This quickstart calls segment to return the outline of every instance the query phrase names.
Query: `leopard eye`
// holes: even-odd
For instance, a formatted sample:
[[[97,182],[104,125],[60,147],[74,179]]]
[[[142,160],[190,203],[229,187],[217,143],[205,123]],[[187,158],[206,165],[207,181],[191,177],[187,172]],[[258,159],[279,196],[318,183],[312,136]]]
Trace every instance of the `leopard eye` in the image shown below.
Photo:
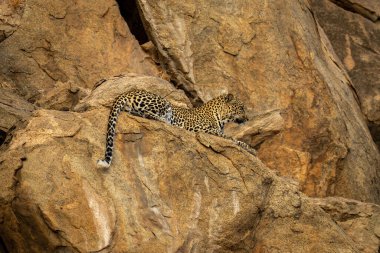
[[[228,102],[232,101],[234,97],[233,96],[233,95],[229,93],[230,94],[227,94],[225,98],[226,98],[226,102]]]

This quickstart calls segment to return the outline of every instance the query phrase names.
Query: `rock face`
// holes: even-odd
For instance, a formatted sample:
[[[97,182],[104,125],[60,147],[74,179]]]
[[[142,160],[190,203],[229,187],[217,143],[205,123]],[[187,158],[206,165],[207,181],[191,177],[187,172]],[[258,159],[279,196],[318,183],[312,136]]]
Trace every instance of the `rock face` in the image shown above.
[[[378,252],[380,248],[380,206],[368,203],[364,203],[352,200],[340,198],[330,197],[329,198],[319,199],[313,199],[313,202],[318,204],[322,209],[331,215],[335,222],[352,238],[360,252],[367,253]]]
[[[351,82],[339,60],[335,55],[323,31],[317,23],[306,1],[289,2],[285,1],[236,1],[225,3],[214,1],[180,1],[164,0],[158,4],[152,0],[138,0],[146,27],[173,79],[191,94],[194,101],[201,100],[205,101],[223,92],[230,91],[236,92],[246,103],[252,115],[264,112],[280,110],[284,121],[284,130],[259,146],[259,157],[266,165],[298,180],[304,192],[311,196],[338,195],[365,201],[380,203],[380,177],[378,169],[380,165],[380,156],[369,132],[351,87]]]
[[[255,157],[225,139],[205,134],[196,134],[159,122],[122,114],[119,119],[115,158],[110,169],[105,171],[96,170],[95,160],[103,155],[106,126],[109,110],[101,107],[93,108],[89,105],[99,103],[95,89],[93,98],[86,101],[88,110],[80,113],[49,110],[36,110],[25,129],[18,131],[7,150],[0,157],[2,185],[0,193],[0,232],[9,252],[237,252],[334,252],[337,248],[342,252],[358,252],[351,239],[316,205],[299,192],[296,185],[277,176]],[[173,89],[166,83],[167,90]],[[146,86],[152,85],[152,78]]]
[[[111,107],[116,97],[132,89],[143,89],[149,91],[153,91],[157,94],[170,100],[177,106],[185,107],[186,108],[191,107],[191,103],[182,90],[177,89],[171,85],[168,85],[168,82],[159,78],[150,76],[143,76],[131,73],[125,73],[108,79],[104,79],[98,82],[95,89],[88,96],[81,100],[79,104],[74,109],[75,111],[82,112],[86,110],[98,108],[101,106],[106,106]]]
[[[244,125],[233,124],[231,123],[226,125],[225,131],[226,135],[231,136],[246,143],[250,143],[251,146],[255,146],[259,145],[268,139],[281,132],[284,128],[284,120],[281,115],[280,111],[273,111],[254,116],[252,120],[247,121]]]
[[[307,1],[209,1],[137,0],[139,10],[120,11],[130,24],[140,24],[137,18],[140,12],[147,31],[137,31],[140,47],[121,16],[116,2],[112,0],[92,1],[75,0],[70,1],[6,0],[0,4],[0,252],[103,252],[252,252],[257,253],[278,252],[359,252],[378,253],[380,245],[380,206],[358,200],[380,203],[380,158],[358,103],[363,107],[363,96],[356,97],[353,84],[311,11]],[[165,97],[175,105],[189,108],[227,91],[236,95],[246,103],[250,120],[243,125],[231,124],[226,126],[225,134],[246,142],[258,149],[258,156],[253,156],[227,139],[201,133],[197,134],[159,122],[121,113],[116,130],[114,160],[109,170],[97,169],[96,160],[104,156],[108,114],[116,96],[134,88],[145,89]],[[362,7],[371,1],[366,0],[354,7],[371,20],[377,12],[364,12]],[[135,6],[130,1],[119,4],[121,8]]]
[[[20,24],[20,23],[23,13],[25,5],[25,0],[18,0],[16,1],[6,0],[0,2],[0,42],[2,41],[13,34],[17,29]]]
[[[28,119],[36,108],[37,107],[33,105],[24,100],[23,98],[9,91],[5,88],[0,88],[0,119],[1,117],[0,126],[0,146],[5,141],[7,134],[9,134],[13,128],[15,128],[19,123],[27,121]]]
[[[0,76],[4,81],[12,80],[19,95],[31,101],[38,101],[42,94],[57,87],[56,82],[66,83],[71,82],[77,87],[92,88],[96,81],[102,78],[118,74],[127,71],[152,75],[158,74],[158,68],[147,58],[130,32],[119,12],[118,6],[113,0],[91,1],[54,1],[28,0],[24,6],[23,1],[14,1],[8,0],[8,5],[18,2],[24,8],[16,32],[6,38],[0,45]],[[1,9],[6,4],[1,4]],[[11,32],[2,32],[8,34]]]
[[[359,98],[360,102],[361,108],[366,117],[373,136],[380,148],[380,80],[378,74],[380,70],[380,30],[379,26],[380,14],[380,2],[376,0],[356,1],[333,1],[323,0],[321,1],[312,1],[312,8],[319,22],[328,36],[335,51],[342,61],[352,80],[352,84]]]

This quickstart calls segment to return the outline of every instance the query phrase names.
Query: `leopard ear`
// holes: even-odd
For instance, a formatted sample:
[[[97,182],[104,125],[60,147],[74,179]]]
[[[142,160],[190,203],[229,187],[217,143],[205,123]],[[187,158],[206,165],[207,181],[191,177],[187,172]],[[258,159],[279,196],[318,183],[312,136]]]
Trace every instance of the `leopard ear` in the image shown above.
[[[225,96],[226,100],[226,102],[228,102],[232,101],[234,97],[233,96],[233,95],[229,93],[230,94],[228,94]]]

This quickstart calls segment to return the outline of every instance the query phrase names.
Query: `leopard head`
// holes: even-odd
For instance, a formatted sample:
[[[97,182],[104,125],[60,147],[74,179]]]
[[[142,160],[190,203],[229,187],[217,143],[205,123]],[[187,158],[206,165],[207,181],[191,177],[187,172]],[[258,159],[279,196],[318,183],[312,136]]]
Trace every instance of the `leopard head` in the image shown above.
[[[219,96],[215,99],[220,102],[218,105],[218,112],[219,118],[223,124],[229,122],[243,123],[248,120],[247,116],[246,116],[244,104],[239,100],[231,94],[227,94]]]

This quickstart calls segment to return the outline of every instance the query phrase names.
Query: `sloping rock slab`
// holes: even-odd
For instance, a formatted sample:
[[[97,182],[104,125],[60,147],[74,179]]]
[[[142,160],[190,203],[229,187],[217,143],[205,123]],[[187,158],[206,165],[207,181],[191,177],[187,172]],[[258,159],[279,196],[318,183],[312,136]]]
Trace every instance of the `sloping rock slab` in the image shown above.
[[[81,113],[38,110],[25,129],[18,132],[7,151],[1,155],[0,228],[0,232],[7,247],[12,252],[87,252],[92,251],[117,252],[235,252],[239,249],[254,252],[317,252],[333,252],[337,249],[346,252],[357,252],[351,241],[325,212],[314,205],[298,191],[296,186],[277,176],[263,165],[258,159],[225,139],[204,134],[196,134],[158,122],[124,114],[120,117],[116,142],[115,158],[110,169],[105,171],[96,169],[96,159],[103,155],[106,125],[109,109],[96,109]]]

